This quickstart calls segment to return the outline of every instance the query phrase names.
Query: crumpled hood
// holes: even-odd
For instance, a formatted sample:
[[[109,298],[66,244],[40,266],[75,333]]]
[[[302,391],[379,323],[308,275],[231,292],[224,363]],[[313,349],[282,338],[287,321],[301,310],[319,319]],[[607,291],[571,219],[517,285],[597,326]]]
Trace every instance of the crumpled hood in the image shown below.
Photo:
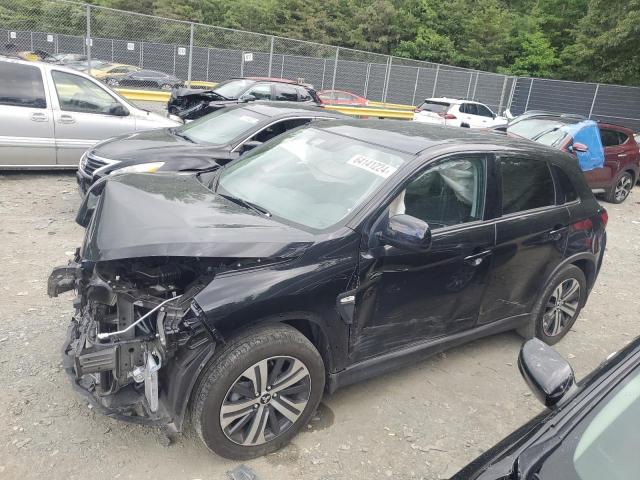
[[[127,165],[161,161],[169,163],[162,170],[175,171],[202,168],[207,168],[217,159],[228,160],[236,158],[239,154],[231,154],[228,148],[208,145],[196,144],[171,133],[170,128],[136,132],[113,138],[98,144],[91,152],[97,156],[122,162],[117,168]]]
[[[78,213],[77,221],[87,228],[81,256],[86,261],[99,261],[152,256],[174,256],[236,258],[290,258],[302,254],[313,241],[313,235],[269,218],[227,200],[208,189],[193,175],[157,174],[125,174],[106,178],[94,186],[87,195]]]

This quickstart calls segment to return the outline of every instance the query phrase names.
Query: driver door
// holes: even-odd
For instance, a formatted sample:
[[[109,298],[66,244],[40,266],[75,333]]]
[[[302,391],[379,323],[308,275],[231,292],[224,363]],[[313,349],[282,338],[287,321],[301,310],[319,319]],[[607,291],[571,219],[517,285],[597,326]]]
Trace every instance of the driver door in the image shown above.
[[[359,287],[355,294],[355,305],[350,354],[355,362],[414,344],[451,335],[474,327],[478,318],[490,269],[495,238],[495,224],[484,221],[487,178],[488,158],[482,154],[456,154],[431,165],[408,181],[396,198],[384,211],[374,225],[385,225],[385,216],[405,214],[421,219],[430,225],[432,236],[431,248],[427,251],[409,251],[386,245],[363,246],[360,253]],[[370,236],[375,238],[378,227],[374,226]]]
[[[129,114],[128,109],[106,90],[97,83],[84,77],[67,72],[51,70],[51,95],[54,100],[53,110],[57,165],[76,165],[84,152],[100,140],[130,132],[135,130],[135,118]],[[115,115],[109,112],[118,104],[125,109],[126,116]]]

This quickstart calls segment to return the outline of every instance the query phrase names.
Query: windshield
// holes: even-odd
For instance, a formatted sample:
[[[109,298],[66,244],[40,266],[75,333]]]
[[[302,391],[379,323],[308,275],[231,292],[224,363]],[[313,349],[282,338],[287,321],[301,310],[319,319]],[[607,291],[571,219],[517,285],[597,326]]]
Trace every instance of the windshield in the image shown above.
[[[257,125],[265,116],[245,108],[239,108],[237,109],[221,109],[176,129],[178,133],[196,143],[200,143],[218,145],[225,145],[244,133],[249,131]]]
[[[418,110],[423,111],[427,111],[435,113],[444,113],[449,109],[450,105],[449,103],[432,101],[425,100],[422,104],[418,106]]]
[[[314,128],[305,128],[284,136],[266,148],[260,148],[225,168],[220,175],[218,183],[219,191],[256,204],[272,214],[292,222],[315,229],[324,229],[335,225],[364,203],[408,158],[398,153]]]
[[[243,79],[238,79],[234,80],[230,80],[225,82],[222,82],[215,87],[213,91],[226,98],[232,99],[239,98],[242,93],[248,88],[255,83],[253,80]]]

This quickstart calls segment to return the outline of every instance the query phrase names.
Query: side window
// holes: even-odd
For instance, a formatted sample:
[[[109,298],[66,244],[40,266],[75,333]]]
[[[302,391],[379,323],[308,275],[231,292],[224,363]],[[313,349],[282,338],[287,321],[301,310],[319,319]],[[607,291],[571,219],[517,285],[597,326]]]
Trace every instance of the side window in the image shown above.
[[[560,203],[568,203],[577,200],[578,196],[574,186],[569,177],[559,166],[553,165],[552,167],[557,181],[558,193]]]
[[[629,136],[622,132],[617,132],[618,134],[619,140],[619,144],[621,145],[627,142]]]
[[[282,101],[298,101],[298,94],[295,86],[289,85],[275,85],[275,100]]]
[[[34,108],[46,108],[47,106],[42,76],[40,69],[34,66],[29,66],[7,62],[2,62],[0,69],[0,105],[4,105]]]
[[[537,160],[517,158],[501,158],[499,162],[502,184],[502,211],[503,215],[554,205],[555,201],[555,192],[550,170],[546,162]]]
[[[472,104],[468,103],[470,104],[465,104],[466,106],[465,113],[472,115],[478,115],[477,105],[476,104]]]
[[[457,156],[431,167],[410,182],[405,189],[390,206],[390,216],[403,213],[416,217],[426,222],[434,229],[450,226],[482,219],[485,193],[484,157],[468,156]]]
[[[117,101],[104,90],[89,80],[80,76],[60,71],[52,71],[52,75],[59,101],[61,110],[75,112],[80,112],[104,114],[111,114],[114,107],[121,105]]]
[[[257,84],[248,90],[244,95],[252,95],[258,100],[271,100],[271,86],[268,84]]]
[[[467,104],[464,103],[460,105],[459,108],[460,113],[468,113],[467,110]]]
[[[482,105],[475,105],[477,109],[477,114],[480,116],[486,117],[493,118],[493,114],[486,106]]]
[[[305,88],[301,87],[296,87],[297,91],[299,95],[300,101],[311,101],[312,99],[311,95],[309,93]]]
[[[613,146],[619,145],[619,141],[618,132],[611,130],[601,129],[600,132],[602,142],[604,147]]]
[[[286,120],[273,124],[256,134],[251,140],[259,141],[263,143],[287,131],[310,122],[312,119],[292,119]]]

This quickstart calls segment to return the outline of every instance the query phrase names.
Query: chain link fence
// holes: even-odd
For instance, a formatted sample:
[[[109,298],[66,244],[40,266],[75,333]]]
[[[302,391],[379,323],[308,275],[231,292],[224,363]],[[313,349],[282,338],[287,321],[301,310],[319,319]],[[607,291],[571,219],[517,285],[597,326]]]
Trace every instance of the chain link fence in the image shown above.
[[[542,79],[520,78],[303,41],[151,16],[62,0],[36,0],[30,5],[14,0],[2,0],[0,7],[0,40],[6,39],[5,48],[20,51],[40,51],[50,55],[68,55],[59,59],[113,86],[169,89],[178,84],[205,87],[233,77],[262,76],[296,79],[313,84],[317,90],[336,89],[345,90],[378,102],[413,105],[421,103],[425,98],[442,96],[475,100],[484,103],[501,115],[508,107],[514,115],[532,109],[581,114],[591,118],[627,125],[640,130],[640,88]],[[92,69],[86,68],[90,60]]]

